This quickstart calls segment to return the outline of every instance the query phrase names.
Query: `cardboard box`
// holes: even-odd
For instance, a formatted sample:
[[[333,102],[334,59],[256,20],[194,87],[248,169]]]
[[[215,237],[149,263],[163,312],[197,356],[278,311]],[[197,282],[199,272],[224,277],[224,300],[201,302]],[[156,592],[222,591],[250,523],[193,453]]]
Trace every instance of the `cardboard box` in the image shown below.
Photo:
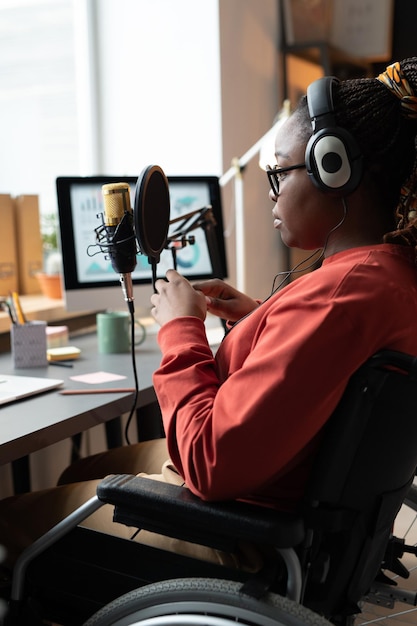
[[[40,220],[38,199],[38,195],[23,195],[15,198],[15,218],[17,241],[17,252],[19,284],[18,292],[25,295],[39,293],[41,291],[38,279],[36,274],[43,271],[43,250],[40,226]]]
[[[14,203],[12,197],[8,194],[0,194],[0,219],[2,234],[2,244],[0,247],[0,296],[7,296],[9,292],[18,290],[18,272],[17,263],[16,238],[14,212]]]

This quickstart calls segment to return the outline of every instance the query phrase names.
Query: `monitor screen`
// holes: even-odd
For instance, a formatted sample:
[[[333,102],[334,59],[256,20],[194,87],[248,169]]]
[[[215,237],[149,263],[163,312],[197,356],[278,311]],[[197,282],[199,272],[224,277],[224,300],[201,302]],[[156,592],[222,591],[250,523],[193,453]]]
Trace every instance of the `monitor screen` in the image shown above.
[[[98,176],[94,177],[60,177],[56,180],[64,285],[64,295],[67,310],[91,310],[123,308],[124,302],[118,276],[112,268],[111,263],[97,244],[95,229],[101,226],[103,220],[104,206],[101,187],[104,183],[125,182],[130,184],[131,204],[133,208],[137,177]],[[179,241],[162,252],[156,275],[163,277],[167,269],[176,266],[178,271],[190,280],[199,280],[215,277],[226,278],[227,272],[220,190],[218,178],[213,176],[178,176],[168,177],[171,208],[169,238],[182,222],[177,219],[211,205],[215,225],[211,228],[198,227],[189,231],[185,237],[184,248]],[[150,307],[149,300],[152,291],[152,271],[147,257],[138,253],[136,270],[132,273],[135,303],[145,310]],[[192,217],[186,223],[191,226],[196,218]]]

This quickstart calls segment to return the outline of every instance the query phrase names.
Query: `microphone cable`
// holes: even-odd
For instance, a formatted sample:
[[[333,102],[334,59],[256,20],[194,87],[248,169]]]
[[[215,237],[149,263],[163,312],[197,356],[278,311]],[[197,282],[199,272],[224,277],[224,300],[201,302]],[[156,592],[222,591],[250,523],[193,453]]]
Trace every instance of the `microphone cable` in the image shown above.
[[[126,422],[124,433],[125,440],[127,445],[130,445],[129,430],[132,419],[135,414],[136,414],[139,395],[139,384],[137,368],[136,362],[135,345],[135,316],[133,304],[132,302],[128,302],[129,307],[131,331],[131,351],[133,374],[134,375],[135,391],[134,400]]]

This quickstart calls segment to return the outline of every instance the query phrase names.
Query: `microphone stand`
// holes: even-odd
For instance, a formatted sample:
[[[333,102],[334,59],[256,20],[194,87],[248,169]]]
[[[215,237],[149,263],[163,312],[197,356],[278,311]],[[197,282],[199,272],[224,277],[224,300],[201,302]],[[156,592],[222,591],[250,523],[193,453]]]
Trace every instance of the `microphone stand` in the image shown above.
[[[236,280],[236,286],[239,291],[245,292],[246,284],[246,271],[245,262],[246,258],[245,249],[244,201],[243,171],[246,166],[258,153],[262,153],[264,146],[274,139],[278,129],[290,115],[290,104],[288,100],[285,100],[282,109],[278,115],[274,124],[270,130],[266,133],[246,152],[240,158],[236,157],[232,159],[232,166],[220,177],[219,183],[222,188],[234,179],[235,224],[236,235],[235,240]],[[264,163],[260,165],[263,170],[267,165],[274,165],[271,163]]]
[[[170,221],[169,226],[181,222],[173,233],[167,237],[166,249],[171,250],[173,261],[174,269],[177,269],[177,250],[183,248],[187,245],[193,245],[195,242],[195,236],[188,236],[189,233],[198,228],[202,228],[204,231],[213,272],[213,276],[221,276],[222,272],[217,243],[214,231],[216,224],[211,205],[207,206],[180,216]]]

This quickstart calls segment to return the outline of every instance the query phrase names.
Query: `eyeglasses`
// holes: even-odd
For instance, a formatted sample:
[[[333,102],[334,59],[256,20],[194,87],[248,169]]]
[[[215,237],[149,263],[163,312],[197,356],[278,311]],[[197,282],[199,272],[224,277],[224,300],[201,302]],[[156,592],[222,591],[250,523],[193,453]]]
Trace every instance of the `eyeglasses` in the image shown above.
[[[283,179],[282,174],[289,171],[306,167],[305,163],[304,163],[286,167],[282,167],[274,166],[272,169],[268,164],[266,171],[271,188],[275,196],[279,196],[279,191],[280,183]]]

